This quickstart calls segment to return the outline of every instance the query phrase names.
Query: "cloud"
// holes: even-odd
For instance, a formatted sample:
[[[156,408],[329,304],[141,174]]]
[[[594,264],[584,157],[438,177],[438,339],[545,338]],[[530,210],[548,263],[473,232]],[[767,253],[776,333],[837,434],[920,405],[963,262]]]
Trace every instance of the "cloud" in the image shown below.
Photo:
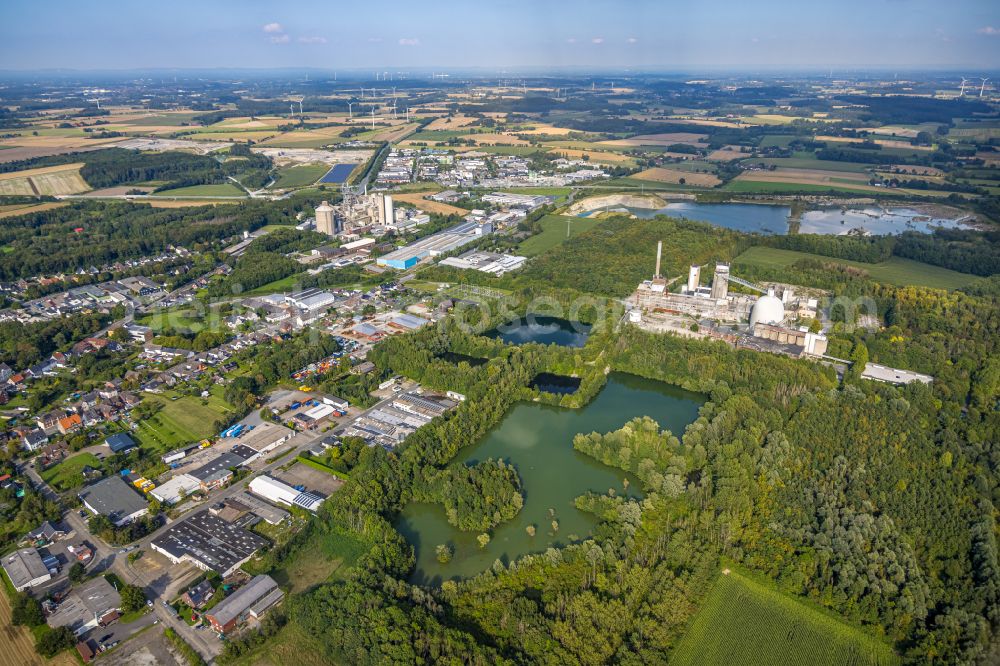
[[[639,40],[634,37],[630,37],[625,40],[629,44],[634,44],[638,42]]]
[[[262,29],[266,33],[283,33],[284,29],[282,25],[276,22],[272,22],[264,25]]]
[[[566,42],[571,44],[575,44],[577,41],[578,40],[574,37],[569,37],[571,38],[567,38]]]
[[[751,37],[751,42],[756,44],[757,43],[760,41],[758,37],[753,37],[752,39]]]
[[[370,43],[380,43],[384,40],[380,37],[370,37],[366,40]]]
[[[290,42],[290,37],[286,34],[282,34],[280,35],[272,36],[269,38],[271,43],[278,44],[285,44]]]
[[[992,26],[985,26],[976,31],[979,34],[989,36],[1000,36],[1000,28]]]
[[[603,37],[595,37],[590,41],[594,44],[601,44],[605,41]]]
[[[318,36],[300,36],[297,41],[304,44],[326,44],[328,40],[324,37]]]
[[[420,40],[415,37],[399,37],[399,46],[420,46]]]

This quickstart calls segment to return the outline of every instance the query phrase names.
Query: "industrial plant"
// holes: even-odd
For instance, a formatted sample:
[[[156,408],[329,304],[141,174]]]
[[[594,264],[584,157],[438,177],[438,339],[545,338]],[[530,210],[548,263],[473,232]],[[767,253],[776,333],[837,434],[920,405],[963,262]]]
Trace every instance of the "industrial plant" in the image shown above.
[[[796,296],[793,286],[785,285],[761,286],[733,275],[729,263],[715,263],[710,285],[701,285],[702,265],[690,265],[686,282],[676,294],[669,289],[680,277],[668,281],[661,275],[662,241],[657,244],[656,264],[653,278],[642,282],[628,301],[630,322],[650,330],[700,337],[719,337],[735,343],[741,335],[758,339],[759,343],[793,355],[823,356],[827,351],[827,337],[821,333],[812,332],[806,327],[793,327],[796,320],[815,319],[818,315],[818,299]],[[759,293],[759,296],[738,292],[729,293],[731,283]],[[728,325],[725,332],[717,326]]]

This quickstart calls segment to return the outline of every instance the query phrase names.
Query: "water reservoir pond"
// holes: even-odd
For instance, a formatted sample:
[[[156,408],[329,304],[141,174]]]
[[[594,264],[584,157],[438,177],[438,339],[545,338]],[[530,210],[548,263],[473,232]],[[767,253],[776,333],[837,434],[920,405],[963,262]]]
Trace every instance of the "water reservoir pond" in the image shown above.
[[[600,394],[583,409],[575,410],[519,402],[492,431],[479,442],[464,449],[453,464],[473,464],[489,458],[503,459],[515,465],[521,478],[525,502],[518,516],[496,528],[486,548],[480,548],[476,540],[477,532],[463,532],[449,525],[441,505],[411,502],[397,519],[396,527],[416,549],[416,567],[411,581],[434,586],[448,579],[469,577],[489,568],[497,558],[505,563],[529,553],[543,552],[550,546],[558,547],[589,536],[596,518],[573,507],[574,498],[588,491],[606,493],[610,487],[620,494],[626,493],[623,480],[629,477],[628,495],[638,496],[639,484],[633,476],[604,465],[572,448],[574,434],[616,430],[633,418],[647,415],[679,436],[695,417],[704,397],[669,385],[621,373],[612,373]],[[446,565],[436,561],[435,546],[449,543],[454,549],[454,558]],[[550,508],[559,524],[558,532],[552,530]],[[531,538],[525,528],[534,524],[537,534]]]
[[[930,216],[911,208],[899,207],[891,208],[867,207],[854,209],[829,208],[804,212],[800,220],[799,234],[841,235],[854,228],[861,228],[874,235],[899,234],[905,231],[917,231],[928,233],[935,227],[956,228],[964,226],[959,220]],[[782,205],[726,203],[674,202],[661,209],[625,208],[611,209],[628,212],[640,218],[646,219],[661,215],[706,222],[722,227],[749,233],[784,235],[788,233],[790,208]]]
[[[579,388],[581,384],[581,378],[544,372],[535,376],[530,383],[529,386],[544,392],[560,395],[566,395],[575,393]]]
[[[552,317],[529,314],[523,318],[514,320],[484,333],[485,337],[498,338],[510,344],[521,344],[532,342],[543,344],[553,344],[570,347],[583,347],[588,339],[591,327],[583,323]]]

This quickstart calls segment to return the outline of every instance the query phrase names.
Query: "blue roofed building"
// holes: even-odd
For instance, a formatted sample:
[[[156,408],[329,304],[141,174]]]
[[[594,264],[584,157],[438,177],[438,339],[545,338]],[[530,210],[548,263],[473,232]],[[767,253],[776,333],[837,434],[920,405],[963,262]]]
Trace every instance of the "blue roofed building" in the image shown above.
[[[111,449],[112,453],[119,453],[126,452],[138,446],[128,433],[117,433],[107,437],[104,443]]]

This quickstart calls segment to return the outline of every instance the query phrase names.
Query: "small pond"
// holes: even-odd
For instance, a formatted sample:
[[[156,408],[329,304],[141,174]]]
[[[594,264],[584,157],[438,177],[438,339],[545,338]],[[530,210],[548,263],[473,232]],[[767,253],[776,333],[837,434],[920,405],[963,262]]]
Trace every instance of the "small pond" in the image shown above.
[[[532,314],[528,314],[523,318],[513,320],[484,333],[485,337],[498,338],[510,344],[523,344],[531,342],[542,344],[553,344],[570,347],[583,347],[588,339],[591,327],[583,323],[559,318]]]

